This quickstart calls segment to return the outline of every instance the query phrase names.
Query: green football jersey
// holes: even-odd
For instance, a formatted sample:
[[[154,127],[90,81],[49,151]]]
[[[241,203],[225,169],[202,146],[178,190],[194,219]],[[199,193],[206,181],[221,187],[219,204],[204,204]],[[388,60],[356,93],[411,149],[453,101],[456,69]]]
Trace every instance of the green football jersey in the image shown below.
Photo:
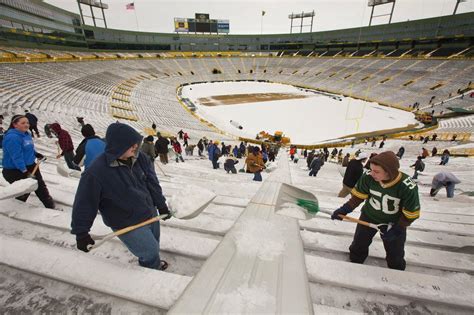
[[[419,200],[418,187],[407,174],[400,172],[394,180],[386,184],[382,184],[374,180],[369,171],[361,176],[356,185],[352,190],[351,194],[361,199],[366,200],[361,211],[365,214],[375,223],[397,223],[403,214],[408,221],[413,221],[420,216],[420,204]]]

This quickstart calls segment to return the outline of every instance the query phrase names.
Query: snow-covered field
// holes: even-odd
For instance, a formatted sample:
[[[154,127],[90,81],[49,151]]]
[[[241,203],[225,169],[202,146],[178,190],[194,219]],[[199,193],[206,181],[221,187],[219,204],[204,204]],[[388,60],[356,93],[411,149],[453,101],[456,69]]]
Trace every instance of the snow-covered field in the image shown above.
[[[216,82],[184,86],[182,90],[182,97],[189,98],[197,107],[196,113],[203,118],[213,123],[221,129],[235,135],[252,138],[262,130],[272,134],[276,131],[283,131],[285,135],[291,138],[292,143],[305,144],[311,144],[352,134],[401,127],[418,123],[411,113],[343,96],[341,101],[324,95],[307,92],[293,86],[275,83],[253,82]],[[252,94],[255,93],[288,93],[308,96],[307,98],[215,106],[206,106],[201,104],[197,99],[213,96],[235,94]],[[239,130],[230,124],[230,120],[239,122],[243,129]]]

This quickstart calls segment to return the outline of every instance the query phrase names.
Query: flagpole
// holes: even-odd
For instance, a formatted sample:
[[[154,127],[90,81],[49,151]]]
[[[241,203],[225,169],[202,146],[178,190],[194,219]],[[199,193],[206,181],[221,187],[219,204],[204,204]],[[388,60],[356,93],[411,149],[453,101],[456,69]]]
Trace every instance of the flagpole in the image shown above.
[[[138,20],[136,12],[136,8],[134,6],[134,11],[133,9],[136,21],[137,31],[139,31],[139,27]]]
[[[263,35],[263,18],[265,14],[263,10],[262,9],[261,18],[261,35]]]

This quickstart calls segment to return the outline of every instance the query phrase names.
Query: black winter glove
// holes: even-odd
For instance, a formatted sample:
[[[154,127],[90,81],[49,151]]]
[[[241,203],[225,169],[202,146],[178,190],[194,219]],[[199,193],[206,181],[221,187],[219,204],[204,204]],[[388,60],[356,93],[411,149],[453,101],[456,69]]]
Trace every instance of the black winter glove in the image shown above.
[[[170,219],[172,215],[171,214],[167,206],[165,205],[166,206],[160,209],[158,209],[160,215],[164,215],[167,214],[167,216],[161,220],[167,221],[166,220]]]
[[[42,154],[37,152],[35,152],[35,157],[40,160],[44,159],[46,157]]]
[[[340,215],[347,215],[347,214],[352,212],[352,209],[348,206],[350,205],[345,204],[339,208],[335,210],[331,216],[331,219],[334,220],[342,220],[342,218],[338,216]]]
[[[400,237],[405,233],[406,229],[399,224],[394,224],[396,225],[383,226],[379,227],[382,240],[390,242],[395,240]]]
[[[35,179],[36,181],[36,179],[35,175],[31,174],[33,173],[27,172],[26,174],[26,178],[28,178]]]
[[[95,241],[91,238],[89,234],[87,234],[83,237],[79,238],[76,240],[77,246],[78,249],[85,252],[89,252],[89,249],[86,247],[89,245],[94,245],[95,243]]]

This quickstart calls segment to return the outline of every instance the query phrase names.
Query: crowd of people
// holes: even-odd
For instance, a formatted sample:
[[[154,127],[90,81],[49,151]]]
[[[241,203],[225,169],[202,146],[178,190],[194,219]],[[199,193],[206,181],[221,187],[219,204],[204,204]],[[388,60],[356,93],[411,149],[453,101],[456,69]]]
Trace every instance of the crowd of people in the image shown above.
[[[198,157],[205,159],[206,152],[212,168],[218,170],[222,167],[227,174],[252,173],[254,181],[262,181],[262,173],[270,162],[274,162],[280,148],[264,143],[258,146],[243,142],[233,145],[203,137],[192,145],[190,135],[181,129],[174,137],[156,131],[156,125],[151,126],[156,134],[144,137],[129,125],[117,122],[108,126],[104,140],[97,135],[92,125],[85,122],[83,117],[77,117],[83,139],[75,149],[70,133],[57,122],[45,124],[44,131],[48,138],[57,137],[57,159],[63,158],[69,168],[80,172],[84,168],[75,197],[72,212],[72,233],[76,236],[77,248],[86,253],[94,242],[89,233],[99,210],[106,225],[115,231],[137,224],[160,215],[167,220],[171,215],[155,171],[156,158],[164,165],[168,164],[170,154],[177,163],[184,163],[183,148],[186,156],[193,156],[196,146]],[[368,154],[359,149],[353,155],[335,147],[330,152],[327,146],[318,151],[302,149],[299,154],[296,146],[290,146],[289,151],[290,160],[294,163],[305,160],[309,177],[316,177],[329,158],[345,167],[342,185],[337,197],[345,198],[350,194],[350,199],[332,213],[332,220],[341,220],[363,203],[360,219],[370,223],[382,225],[381,235],[387,255],[386,260],[389,268],[404,270],[406,265],[404,258],[404,248],[407,227],[420,216],[420,208],[417,181],[419,173],[424,172],[426,159],[437,154],[436,146],[430,152],[424,146],[413,165],[414,173],[412,177],[400,171],[400,160],[405,157],[405,147],[400,147],[397,153],[390,151]],[[2,133],[3,162],[3,176],[10,183],[27,178],[35,178],[38,182],[36,194],[46,208],[55,208],[55,203],[49,192],[38,165],[45,157],[36,150],[33,139],[41,137],[38,127],[38,118],[27,110],[24,115],[14,115],[6,132]],[[119,237],[125,245],[138,259],[140,266],[162,270],[168,268],[168,263],[161,259],[159,250],[160,234],[160,222],[156,221]],[[363,263],[368,255],[368,249],[377,230],[358,224],[349,251],[350,262]],[[461,181],[449,171],[443,171],[434,176],[430,193],[433,198],[445,186],[448,199],[454,196],[455,186]],[[449,163],[450,151],[444,150],[439,164],[445,166]],[[372,147],[376,146],[376,138],[366,138],[365,145],[372,141]],[[383,149],[386,139],[384,135],[378,148]],[[26,202],[29,193],[16,198]],[[434,135],[431,141],[437,141]]]

